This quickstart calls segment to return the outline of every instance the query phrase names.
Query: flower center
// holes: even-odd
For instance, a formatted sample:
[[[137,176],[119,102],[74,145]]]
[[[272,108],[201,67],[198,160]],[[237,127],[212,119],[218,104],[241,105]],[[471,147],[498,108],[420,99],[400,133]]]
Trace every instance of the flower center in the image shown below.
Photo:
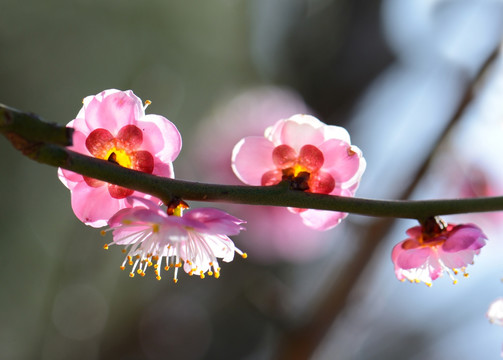
[[[167,204],[167,214],[170,216],[175,216],[182,217],[183,215],[183,210],[187,209],[190,207],[189,206],[186,202],[179,198],[175,197]]]
[[[297,164],[292,167],[282,169],[282,181],[288,181],[292,189],[297,190],[306,191],[310,189],[309,182],[310,176],[311,178],[311,173],[304,167]]]
[[[114,146],[110,149],[108,151],[106,155],[105,154],[105,159],[118,165],[123,166],[121,167],[131,168],[132,164],[131,159],[127,152],[123,149],[119,149]]]
[[[126,125],[120,129],[116,136],[110,133],[107,129],[99,128],[92,131],[86,139],[85,145],[89,152],[96,158],[103,159],[123,167],[151,174],[154,169],[154,157],[149,151],[139,150],[143,140],[143,133],[141,129],[134,125]],[[85,182],[92,187],[99,187],[107,184],[110,196],[116,199],[122,199],[132,194],[134,190],[128,189],[117,185],[111,184],[84,176]]]
[[[418,240],[421,246],[435,247],[443,244],[447,239],[446,235],[450,229],[446,223],[442,219],[438,217],[431,217],[422,222],[422,233]]]
[[[262,185],[266,186],[275,185],[282,181],[287,181],[290,185],[291,189],[296,190],[327,194],[331,192],[335,187],[335,179],[327,172],[321,170],[324,163],[324,158],[323,154],[316,146],[308,144],[303,146],[298,153],[290,146],[283,144],[274,148],[272,155],[272,159],[276,169],[264,173],[261,180]]]

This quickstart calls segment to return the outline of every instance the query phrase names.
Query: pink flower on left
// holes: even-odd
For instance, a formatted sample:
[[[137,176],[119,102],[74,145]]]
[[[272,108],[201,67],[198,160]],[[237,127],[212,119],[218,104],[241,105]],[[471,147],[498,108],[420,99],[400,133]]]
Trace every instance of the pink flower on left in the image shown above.
[[[172,163],[179,153],[182,145],[181,136],[174,124],[160,115],[145,114],[145,107],[140,99],[130,90],[124,91],[110,89],[93,96],[88,96],[83,101],[83,105],[76,118],[68,123],[67,127],[74,128],[73,145],[68,148],[79,153],[110,161],[124,167],[160,176],[174,178],[174,173]],[[58,172],[59,178],[71,192],[71,201],[74,214],[85,224],[95,227],[105,226],[110,218],[120,210],[132,206],[126,199],[130,196],[153,199],[149,195],[91,178],[60,168]]]

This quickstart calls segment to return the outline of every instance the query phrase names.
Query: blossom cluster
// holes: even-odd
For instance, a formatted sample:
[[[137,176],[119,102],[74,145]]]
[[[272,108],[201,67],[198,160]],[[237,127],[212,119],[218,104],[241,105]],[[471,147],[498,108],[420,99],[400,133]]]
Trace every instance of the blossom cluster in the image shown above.
[[[244,257],[248,256],[237,248],[229,237],[241,233],[245,221],[216,208],[190,208],[181,198],[159,199],[151,195],[82,175],[60,168],[58,172],[59,178],[70,191],[72,208],[78,219],[92,227],[109,226],[101,233],[112,232],[113,241],[104,246],[121,245],[126,256],[121,268],[131,267],[129,276],[144,275],[150,267],[158,280],[163,270],[174,268],[173,280],[177,282],[179,267],[191,275],[220,277],[219,259],[230,263],[236,253]],[[232,152],[230,166],[239,180],[247,184],[257,186],[275,186],[281,183],[294,191],[349,197],[354,196],[366,166],[361,150],[351,143],[349,133],[342,127],[325,124],[313,116],[298,114],[285,119],[279,119],[272,125],[266,128],[263,136],[247,136],[238,141]],[[90,156],[130,169],[162,177],[174,178],[173,162],[181,151],[182,139],[175,125],[163,116],[144,113],[150,101],[143,103],[133,92],[110,89],[84,99],[83,106],[75,118],[67,126],[74,129],[72,150]],[[406,231],[409,237],[394,247],[392,257],[398,279],[425,283],[429,286],[445,272],[456,282],[454,275],[465,270],[486,243],[487,238],[477,226],[472,224],[454,225],[433,217]],[[302,208],[287,208],[308,228],[323,231],[336,227],[348,213]]]
[[[205,208],[187,210],[184,215],[185,202],[173,199],[164,211],[162,207],[162,201],[150,195],[88,177],[60,168],[58,172],[59,178],[71,192],[71,202],[74,213],[82,222],[93,227],[102,227],[108,225],[113,234],[113,243],[105,245],[124,245],[127,256],[120,269],[125,269],[125,265],[131,265],[130,277],[136,273],[143,276],[149,267],[153,267],[157,279],[161,279],[161,269],[174,268],[174,282],[178,280],[178,268],[182,267],[190,275],[195,273],[203,278],[205,273],[219,278],[220,270],[218,259],[228,262],[232,260],[235,252],[246,258],[245,254],[236,248],[228,235],[236,235],[242,230],[244,221],[217,209]],[[110,89],[84,99],[82,108],[75,119],[66,126],[74,128],[73,143],[70,150],[111,162],[119,166],[163,177],[174,178],[173,162],[179,154],[182,144],[181,136],[174,124],[162,116],[144,114],[149,101],[144,104],[132,91],[122,91]]]

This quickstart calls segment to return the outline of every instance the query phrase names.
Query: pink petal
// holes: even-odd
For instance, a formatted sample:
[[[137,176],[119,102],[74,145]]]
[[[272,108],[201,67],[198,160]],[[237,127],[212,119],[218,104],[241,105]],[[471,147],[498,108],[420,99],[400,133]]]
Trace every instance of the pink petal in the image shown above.
[[[281,169],[294,166],[297,159],[297,154],[295,150],[291,147],[283,144],[278,146],[274,148],[272,155],[273,162],[277,167]]]
[[[133,125],[126,125],[120,129],[116,137],[128,150],[134,150],[139,148],[143,141],[143,134],[141,130],[137,126]]]
[[[110,226],[117,226],[125,221],[129,221],[133,223],[143,223],[147,225],[153,224],[157,223],[158,224],[162,223],[168,216],[161,212],[156,209],[153,210],[149,208],[136,207],[134,208],[125,208],[121,210],[111,218],[109,222]],[[159,207],[156,208],[160,209]]]
[[[242,181],[250,185],[261,185],[262,175],[268,171],[275,169],[272,157],[274,146],[271,142],[263,137],[246,137],[238,142],[234,148],[232,154],[232,168],[237,177]]]
[[[305,167],[308,171],[312,172],[317,170],[321,168],[324,162],[324,158],[323,154],[316,146],[310,145],[305,145],[300,149],[299,156],[299,165]]]
[[[102,159],[105,157],[108,150],[111,146],[112,141],[114,140],[114,136],[107,130],[102,128],[100,128],[91,132],[87,138],[85,143],[86,147],[90,153],[94,156]]]
[[[281,182],[282,178],[282,171],[275,169],[276,170],[271,170],[264,173],[261,179],[261,185],[264,186],[271,186],[276,185]]]
[[[442,276],[444,269],[436,256],[431,256],[428,260],[428,270],[430,274],[431,280],[435,280],[441,276]]]
[[[320,171],[311,175],[309,182],[309,191],[314,193],[329,194],[334,190],[335,186],[335,181],[333,177],[328,173],[322,172]]]
[[[123,199],[133,194],[134,190],[119,186],[119,185],[112,184],[108,184],[108,190],[111,197],[115,199]]]
[[[83,176],[77,173],[73,172],[67,170],[62,168],[58,168],[58,176],[60,180],[69,190],[73,190],[74,187],[80,182],[84,181]]]
[[[342,142],[349,144],[351,143],[349,134],[347,130],[342,127],[333,125],[325,125],[323,128],[324,139],[326,140],[335,139],[339,140]]]
[[[85,183],[89,186],[95,188],[103,186],[107,184],[106,182],[96,179],[85,176],[82,176]]]
[[[292,147],[298,152],[303,145],[310,144],[316,146],[322,143],[324,139],[322,127],[314,128],[310,121],[297,121],[291,120],[293,117],[284,122],[279,139],[281,144],[286,144]],[[303,117],[313,118],[307,115],[300,115]],[[319,120],[315,119],[321,124],[322,124]]]
[[[453,269],[457,269],[465,267],[473,262],[474,257],[478,251],[470,249],[465,249],[467,250],[463,250],[455,252],[443,252],[438,255],[446,267]]]
[[[409,228],[406,232],[406,233],[410,238],[415,239],[419,239],[422,235],[422,227],[420,226],[414,226],[416,227]]]
[[[299,214],[301,217],[305,225],[311,228],[316,230],[323,231],[328,230],[338,225],[348,214],[346,213],[331,211],[309,209]]]
[[[181,136],[174,124],[164,117],[157,115],[149,114],[142,118],[137,124],[144,134],[143,139],[142,149],[150,152],[164,162],[173,162],[179,154],[182,146],[182,141]]]
[[[170,178],[174,178],[174,174],[173,167],[172,163],[165,163],[156,158],[154,158],[154,167],[152,173],[154,175]]]
[[[397,266],[402,269],[409,269],[418,268],[427,262],[430,256],[432,256],[432,252],[430,247],[422,247],[410,249],[403,249],[403,241],[395,246],[392,252],[392,257],[396,265]]]
[[[459,225],[453,228],[447,239],[442,246],[442,250],[446,252],[455,252],[467,249],[478,249],[485,245],[485,236],[480,229],[474,226]]]
[[[319,148],[322,152],[325,160],[323,166],[323,170],[330,173],[338,183],[343,183],[352,179],[357,174],[361,175],[363,171],[360,167],[364,166],[361,161],[361,153],[358,148],[355,147],[336,139],[330,139],[321,144]]]
[[[84,106],[79,112],[79,113],[76,118],[69,122],[66,126],[69,127],[73,128],[77,131],[82,132],[87,138],[87,136],[93,129],[89,129],[89,128],[85,120],[85,111]]]
[[[245,222],[221,210],[213,208],[197,208],[195,209],[186,211],[183,216],[184,221],[190,221],[192,225],[197,231],[209,234],[236,235],[243,229],[240,225]]]
[[[132,168],[139,171],[151,174],[153,172],[154,166],[154,159],[150,152],[146,151],[137,151],[131,154],[132,165]]]
[[[125,205],[125,201],[118,201],[111,197],[106,186],[104,186],[97,188],[90,187],[84,182],[80,182],[74,189],[72,193],[72,207],[75,214],[80,220],[88,225],[95,227],[101,227],[107,225],[107,220]]]
[[[94,97],[88,104],[85,110],[85,120],[89,129],[105,128],[116,134],[123,126],[134,123],[136,119],[142,118],[144,114],[143,107],[140,99],[130,91],[119,91],[115,92],[111,91],[105,91]]]
[[[86,146],[86,142],[88,135],[87,135],[80,131],[75,130],[73,134],[73,142],[72,146],[69,147],[70,150],[83,154],[87,155],[91,155]]]

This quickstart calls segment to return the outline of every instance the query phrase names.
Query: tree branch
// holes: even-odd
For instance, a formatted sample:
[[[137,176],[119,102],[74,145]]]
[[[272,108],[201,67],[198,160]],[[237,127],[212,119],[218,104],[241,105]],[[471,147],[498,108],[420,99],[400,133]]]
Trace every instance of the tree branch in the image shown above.
[[[345,212],[369,216],[422,219],[435,215],[495,211],[503,210],[503,197],[496,197],[411,201],[391,201],[332,196],[321,194],[307,193],[289,189],[288,184],[282,183],[275,186],[242,186],[211,184],[178,180],[160,177],[125,168],[104,160],[86,156],[55,144],[35,143],[28,142],[26,146],[19,148],[25,155],[39,162],[73,171],[80,174],[150,194],[167,202],[174,196],[187,200],[240,203],[244,204],[307,208]]]

